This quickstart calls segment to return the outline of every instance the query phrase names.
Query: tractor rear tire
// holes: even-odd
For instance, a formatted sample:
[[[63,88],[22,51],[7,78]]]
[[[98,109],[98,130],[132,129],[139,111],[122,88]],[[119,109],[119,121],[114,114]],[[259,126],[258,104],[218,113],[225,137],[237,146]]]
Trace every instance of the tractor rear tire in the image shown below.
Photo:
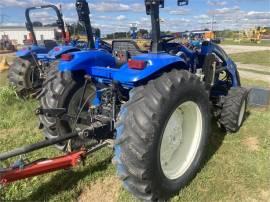
[[[20,58],[16,58],[11,66],[9,70],[8,76],[10,84],[15,87],[18,94],[18,95],[23,97],[28,96],[33,93],[34,93],[40,89],[42,81],[41,80],[39,73],[37,72],[37,68],[35,64],[30,60]]]
[[[74,116],[77,111],[78,107],[79,99],[83,91],[84,80],[82,79],[75,80],[70,72],[59,72],[54,67],[48,74],[47,81],[44,82],[44,86],[42,91],[42,95],[40,97],[40,107],[44,109],[63,108],[67,108],[69,115],[71,112]],[[52,139],[72,132],[72,127],[69,123],[65,121],[61,121],[55,117],[49,117],[45,115],[39,115],[40,124],[40,128],[43,129],[43,133],[46,139]],[[64,150],[66,146],[66,143],[62,143],[55,146],[60,150]],[[90,93],[93,93],[93,88],[92,87],[87,89],[85,97],[88,97]]]
[[[242,125],[245,119],[246,109],[247,109],[248,97],[248,90],[242,87],[237,87],[235,88],[231,88],[228,93],[228,94],[225,98],[222,109],[220,119],[219,121],[222,127],[229,133],[233,133],[238,131]]]
[[[210,129],[210,117],[209,96],[203,84],[198,77],[186,71],[175,69],[168,73],[164,73],[156,79],[150,81],[144,86],[137,87],[130,92],[130,98],[128,102],[122,106],[116,126],[115,157],[113,161],[116,165],[118,176],[122,181],[125,188],[139,199],[149,201],[166,200],[173,195],[177,193],[194,178],[202,166],[208,141]]]

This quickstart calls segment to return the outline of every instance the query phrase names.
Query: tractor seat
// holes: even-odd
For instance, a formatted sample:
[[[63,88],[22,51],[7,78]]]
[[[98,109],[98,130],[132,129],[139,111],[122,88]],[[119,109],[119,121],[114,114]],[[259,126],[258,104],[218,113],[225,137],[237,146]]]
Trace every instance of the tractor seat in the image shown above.
[[[147,53],[149,52],[144,50],[143,49],[142,51],[136,43],[135,41],[129,40],[114,40],[112,43],[112,47],[113,53],[116,51],[127,51],[129,53],[130,57],[132,57],[140,54]]]
[[[148,53],[148,51],[141,50],[135,41],[129,40],[114,40],[112,43],[112,52],[114,56],[116,59],[116,65],[118,68],[122,66],[123,64],[127,63],[130,58],[137,55],[145,53]]]
[[[56,42],[57,41],[51,40],[44,40],[44,46],[49,50],[51,50],[58,45]]]

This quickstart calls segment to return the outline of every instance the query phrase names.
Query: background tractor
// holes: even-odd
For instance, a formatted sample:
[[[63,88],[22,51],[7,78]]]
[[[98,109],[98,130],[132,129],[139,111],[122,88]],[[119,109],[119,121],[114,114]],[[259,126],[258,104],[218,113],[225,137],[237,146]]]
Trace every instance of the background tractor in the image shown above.
[[[0,40],[0,53],[3,52],[12,52],[16,51],[16,47],[15,46],[9,38],[8,35],[2,35],[2,38]]]
[[[90,47],[103,48],[109,51],[111,50],[110,45],[100,39],[101,38],[96,37],[95,41],[88,41],[93,38],[89,37],[84,41],[77,39],[71,40],[69,32],[65,30],[65,25],[60,10],[56,6],[52,5],[46,5],[44,6],[27,8],[25,13],[26,19],[26,28],[30,33],[32,40],[32,44],[30,47],[24,48],[16,53],[16,58],[14,62],[9,71],[8,77],[11,84],[15,86],[17,91],[19,95],[26,96],[33,94],[36,95],[41,91],[43,82],[47,77],[49,69],[55,69],[61,56],[66,53],[78,51],[86,49]],[[62,34],[63,44],[57,45],[56,41],[48,40],[44,40],[44,45],[38,44],[35,34],[33,24],[30,18],[30,11],[38,9],[46,9],[51,8],[56,12],[57,16],[57,24]],[[82,21],[85,19],[81,19]]]
[[[17,91],[21,95],[28,95],[35,92],[40,90],[43,81],[46,75],[46,70],[48,67],[48,62],[57,58],[62,54],[67,52],[74,51],[78,51],[79,49],[73,46],[69,45],[70,40],[66,34],[64,22],[62,18],[62,14],[56,6],[52,5],[43,5],[45,6],[27,8],[25,12],[26,22],[26,27],[30,34],[32,42],[32,45],[17,51],[15,60],[9,71],[8,77],[11,84],[15,86]],[[57,23],[58,27],[61,31],[63,39],[64,45],[58,46],[56,41],[48,40],[43,40],[44,44],[38,44],[34,30],[33,24],[30,18],[30,12],[34,10],[46,9],[51,8],[56,12],[57,18]]]
[[[10,169],[3,169],[0,181],[10,182],[19,179],[74,166],[89,154],[107,145],[114,145],[114,155],[113,162],[116,166],[117,173],[125,188],[139,199],[149,201],[166,200],[177,193],[193,179],[200,169],[204,161],[211,129],[210,119],[213,115],[220,125],[229,132],[235,132],[239,130],[245,118],[248,91],[241,87],[239,75],[235,64],[219,46],[209,41],[204,41],[199,50],[191,50],[181,44],[172,43],[170,38],[161,38],[159,9],[164,7],[164,0],[145,0],[146,13],[151,16],[152,34],[151,52],[140,50],[133,40],[116,40],[112,42],[112,54],[100,49],[63,54],[59,67],[59,71],[52,75],[45,88],[45,94],[41,99],[41,107],[37,110],[46,141],[5,153],[0,155],[0,161],[57,143],[58,148],[70,153],[63,156],[48,160],[31,164],[25,167]],[[86,0],[77,0],[75,4],[80,17],[89,17],[89,8]],[[188,5],[188,0],[178,0],[178,6]],[[89,32],[92,25],[89,23]]]

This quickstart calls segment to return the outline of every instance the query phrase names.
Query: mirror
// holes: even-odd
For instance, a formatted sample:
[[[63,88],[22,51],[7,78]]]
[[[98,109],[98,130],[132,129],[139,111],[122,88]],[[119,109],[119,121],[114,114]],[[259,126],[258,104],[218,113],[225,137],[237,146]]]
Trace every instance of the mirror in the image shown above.
[[[189,1],[190,0],[177,0],[178,6],[184,6],[188,5]]]

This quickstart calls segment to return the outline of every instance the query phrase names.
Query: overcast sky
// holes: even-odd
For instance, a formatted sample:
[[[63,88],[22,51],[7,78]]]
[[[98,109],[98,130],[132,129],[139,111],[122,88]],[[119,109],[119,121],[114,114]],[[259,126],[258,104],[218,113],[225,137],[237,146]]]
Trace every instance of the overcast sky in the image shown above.
[[[216,29],[241,29],[255,26],[270,26],[270,0],[190,0],[189,6],[183,7],[177,7],[177,0],[165,0],[165,8],[161,10],[162,26],[162,30],[168,30],[176,32],[181,31],[207,28],[211,28],[211,22],[214,17],[214,27]],[[139,28],[145,28],[149,30],[150,20],[145,11],[144,0],[87,0],[90,6],[92,25],[100,28],[103,34],[119,31],[128,31],[131,23],[136,23]],[[4,0],[0,0],[0,24],[2,14],[4,21],[3,25],[24,25],[24,11],[26,7],[36,6],[43,4],[61,4],[66,22],[77,22],[77,17],[74,4],[76,0]],[[54,21],[53,14],[47,10],[32,13],[33,19],[45,23]]]

